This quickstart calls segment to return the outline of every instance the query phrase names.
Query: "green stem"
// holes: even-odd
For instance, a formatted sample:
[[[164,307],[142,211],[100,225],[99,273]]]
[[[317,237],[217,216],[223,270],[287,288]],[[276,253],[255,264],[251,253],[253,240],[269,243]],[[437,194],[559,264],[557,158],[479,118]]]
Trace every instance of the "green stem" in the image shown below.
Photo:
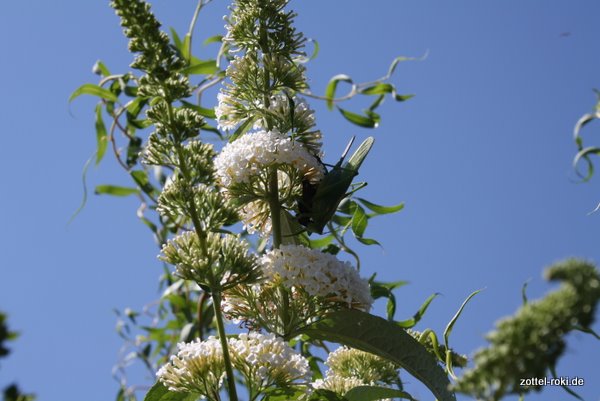
[[[282,242],[281,223],[281,206],[279,200],[278,176],[276,167],[272,167],[269,173],[269,205],[271,213],[273,242],[273,248],[275,249],[279,248]]]
[[[199,14],[204,4],[203,0],[199,0],[192,18],[189,29],[187,35],[189,38],[187,53],[189,54],[191,61],[192,51],[191,53],[192,43],[192,39],[193,33],[198,17]]]
[[[233,370],[229,352],[227,339],[223,321],[223,318],[221,310],[221,294],[217,292],[212,293],[214,311],[220,340],[223,352],[223,356],[227,379],[228,389],[230,401],[236,401],[238,400]]]
[[[235,378],[228,349],[225,327],[224,326],[224,321],[221,310],[221,294],[217,291],[213,291],[211,294],[213,301],[213,305],[218,332],[221,343],[223,353],[223,357],[226,371],[230,401],[238,401],[237,393],[235,385]],[[199,218],[195,203],[192,199],[189,203],[190,216],[194,227],[194,229],[199,239],[202,254],[208,256],[208,250],[206,238],[207,236],[203,229],[203,227]],[[185,181],[191,183],[191,177],[190,172],[186,163],[185,157],[181,143],[173,143],[178,157],[180,171]],[[173,111],[171,103],[165,101],[167,104],[170,121],[174,121]]]

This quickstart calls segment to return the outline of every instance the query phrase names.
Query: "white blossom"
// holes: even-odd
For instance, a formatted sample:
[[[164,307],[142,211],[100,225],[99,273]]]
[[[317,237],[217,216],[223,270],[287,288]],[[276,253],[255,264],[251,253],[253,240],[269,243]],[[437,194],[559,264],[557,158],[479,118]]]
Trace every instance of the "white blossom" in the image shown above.
[[[324,174],[324,168],[313,155],[308,152],[301,144],[275,131],[261,131],[249,133],[226,145],[215,159],[215,166],[217,175],[223,187],[229,187],[234,184],[246,183],[250,182],[252,178],[264,173],[266,168],[276,165],[288,165],[293,167],[304,176],[314,181],[320,180]]]
[[[249,334],[241,334],[236,338],[229,339],[230,350],[234,366],[245,375],[247,380],[257,386],[264,389],[272,385],[288,385],[297,380],[308,380],[310,376],[308,361],[294,350],[282,339],[272,334],[264,334],[253,332]]]
[[[285,286],[292,289],[301,288],[310,295],[324,298],[331,301],[345,303],[357,309],[369,310],[373,302],[370,292],[368,281],[360,277],[358,273],[349,262],[342,262],[333,255],[317,250],[295,245],[282,245],[279,249],[275,249],[264,255],[261,259],[263,274],[275,282],[280,282]]]
[[[197,340],[189,343],[178,343],[178,353],[172,356],[169,362],[162,367],[157,373],[158,380],[162,382],[165,387],[172,391],[183,392],[193,392],[198,393],[205,397],[217,393],[222,383],[224,376],[224,366],[222,349],[219,340],[213,336],[204,341]]]
[[[343,377],[338,375],[332,374],[334,375],[327,375],[325,379],[321,379],[315,380],[312,384],[313,389],[323,389],[331,391],[343,396],[345,394],[351,389],[356,387],[365,385],[365,383],[359,379],[354,377]]]

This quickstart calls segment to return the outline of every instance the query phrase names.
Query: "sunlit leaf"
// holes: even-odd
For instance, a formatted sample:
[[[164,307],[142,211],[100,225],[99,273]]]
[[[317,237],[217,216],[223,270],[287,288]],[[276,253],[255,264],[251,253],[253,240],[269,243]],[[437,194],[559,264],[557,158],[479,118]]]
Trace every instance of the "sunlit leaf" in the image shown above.
[[[390,93],[394,90],[394,86],[388,83],[379,83],[361,90],[360,92],[363,94],[368,95],[378,95],[383,94]]]
[[[189,393],[181,392],[174,392],[169,390],[160,383],[161,382],[156,382],[150,389],[144,398],[144,401],[194,401],[199,398],[198,394]]]
[[[378,122],[374,119],[368,116],[361,115],[338,107],[338,109],[340,112],[347,120],[356,125],[367,128],[375,128],[378,126]]]
[[[404,328],[411,328],[415,326],[422,318],[431,303],[440,293],[435,293],[430,295],[413,316],[412,318],[402,321],[396,322],[397,325]]]
[[[118,97],[110,91],[97,85],[93,84],[84,84],[74,91],[69,98],[69,102],[73,101],[76,98],[84,94],[95,96],[99,97],[106,100],[116,102]]]
[[[127,196],[137,194],[139,194],[139,190],[136,188],[124,187],[120,186],[108,185],[100,185],[95,187],[95,194],[102,194],[116,196]]]
[[[212,36],[204,40],[203,45],[208,45],[212,43],[221,42],[223,38],[223,36],[221,35],[214,35],[216,36]]]
[[[102,113],[102,105],[98,104],[95,109],[96,115],[95,123],[97,144],[96,153],[96,166],[100,163],[103,158],[105,154],[108,142],[108,138],[106,128],[103,120]]]
[[[359,202],[372,211],[380,215],[394,213],[398,212],[404,208],[404,203],[399,204],[391,206],[384,206],[373,203],[366,200],[362,198],[356,198]]]
[[[437,363],[436,359],[416,340],[401,328],[386,320],[357,310],[342,310],[330,314],[323,319],[310,325],[301,331],[301,334],[305,334],[314,339],[335,342],[378,355],[399,365],[429,388],[439,401],[452,401],[456,399],[453,393],[448,390],[450,383],[444,371]]]
[[[207,61],[202,61],[191,65],[181,70],[181,74],[187,74],[192,75],[203,74],[207,75],[216,73],[219,69],[217,65],[215,60],[205,60]]]
[[[325,93],[325,97],[327,98],[326,103],[329,110],[332,110],[333,108],[335,96],[338,84],[340,81],[349,83],[353,85],[352,79],[348,76],[344,74],[340,74],[333,77],[329,82],[326,88]]]
[[[217,119],[216,118],[215,110],[212,108],[204,108],[198,105],[196,105],[186,101],[182,101],[183,106],[194,110],[204,117],[213,119]]]

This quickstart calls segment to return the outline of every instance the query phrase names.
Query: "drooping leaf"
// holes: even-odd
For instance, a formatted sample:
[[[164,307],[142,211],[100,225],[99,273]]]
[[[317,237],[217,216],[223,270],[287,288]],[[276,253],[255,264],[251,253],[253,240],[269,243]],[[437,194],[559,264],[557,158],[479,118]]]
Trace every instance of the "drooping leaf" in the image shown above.
[[[348,76],[344,74],[340,74],[333,77],[329,82],[325,90],[326,104],[329,110],[333,110],[335,95],[339,81],[350,83],[354,86],[352,79]]]
[[[342,107],[337,107],[340,112],[347,120],[356,125],[366,128],[376,128],[378,125],[378,121],[374,118],[370,116],[366,116],[355,113],[341,108]]]
[[[354,208],[354,213],[352,219],[352,230],[357,237],[362,237],[368,224],[368,218],[363,208],[358,206]]]
[[[414,398],[409,394],[403,391],[387,387],[373,386],[357,386],[348,391],[344,396],[348,401],[375,401],[385,399],[399,398],[403,399],[414,400]]]
[[[384,206],[373,203],[366,200],[362,198],[355,198],[360,202],[366,207],[372,211],[380,215],[383,214],[388,214],[395,213],[401,211],[404,207],[404,202],[397,205],[388,206]]]
[[[110,91],[97,85],[88,83],[83,85],[78,88],[71,94],[69,98],[69,102],[71,102],[78,97],[84,94],[96,96],[109,101],[116,102],[118,97]]]
[[[95,189],[95,194],[102,194],[116,196],[127,196],[137,194],[139,194],[139,190],[136,188],[125,187],[112,185],[98,185]]]
[[[240,136],[242,135],[251,128],[254,123],[255,119],[253,118],[248,118],[247,120],[243,122],[229,138],[230,143],[234,141]]]
[[[212,43],[221,42],[223,38],[223,36],[221,35],[214,35],[216,36],[212,36],[204,40],[203,45],[208,45]]]
[[[154,195],[155,190],[154,186],[150,183],[148,175],[146,171],[142,170],[135,170],[130,173],[132,177],[136,183],[142,190],[145,193],[152,196]]]
[[[305,334],[314,339],[335,342],[378,355],[396,363],[428,387],[439,401],[452,401],[456,399],[454,394],[447,389],[450,383],[444,371],[437,363],[435,358],[420,343],[398,326],[381,318],[356,310],[343,310],[332,313],[324,318],[302,330],[300,334]]]
[[[110,75],[110,72],[106,66],[102,61],[98,60],[94,65],[92,69],[94,73],[95,73],[101,76],[106,77]]]
[[[97,104],[95,109],[96,113],[95,125],[96,131],[97,146],[96,153],[96,166],[100,163],[104,156],[107,148],[108,140],[107,131],[103,120],[102,113],[102,104]]]

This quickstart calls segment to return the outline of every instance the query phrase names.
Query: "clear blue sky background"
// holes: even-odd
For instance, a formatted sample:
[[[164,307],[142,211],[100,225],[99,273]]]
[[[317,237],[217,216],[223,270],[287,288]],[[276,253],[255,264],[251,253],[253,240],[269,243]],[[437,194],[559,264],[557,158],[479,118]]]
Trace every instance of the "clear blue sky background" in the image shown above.
[[[407,202],[403,213],[373,223],[368,234],[383,241],[385,251],[375,248],[362,249],[366,275],[378,271],[382,279],[411,281],[398,292],[399,317],[409,317],[430,293],[442,292],[419,327],[441,331],[463,299],[474,289],[487,288],[471,303],[454,331],[454,348],[469,354],[484,343],[483,336],[498,318],[512,313],[521,303],[521,284],[530,279],[529,296],[536,299],[552,288],[541,280],[542,267],[568,256],[580,256],[600,262],[600,214],[587,216],[600,199],[600,177],[589,184],[575,184],[571,163],[575,150],[571,135],[574,122],[596,102],[591,88],[600,86],[600,54],[598,50],[600,3],[593,1],[346,1],[292,1],[299,13],[298,28],[321,43],[321,55],[308,67],[313,91],[322,92],[330,76],[346,72],[359,82],[383,75],[394,56],[429,56],[424,61],[401,64],[393,80],[401,93],[416,93],[415,99],[401,105],[388,101],[381,109],[383,121],[375,132],[357,128],[315,103],[318,121],[325,134],[327,161],[335,161],[350,136],[376,135],[376,144],[360,175],[370,183],[363,196],[381,203]],[[94,149],[93,98],[81,98],[69,108],[66,101],[72,90],[84,82],[96,82],[90,67],[100,58],[115,72],[125,72],[131,59],[114,13],[104,1],[28,1],[4,2],[0,8],[1,87],[0,114],[2,137],[0,168],[3,172],[0,207],[3,213],[0,237],[0,308],[10,314],[10,326],[22,333],[9,359],[1,361],[0,386],[16,379],[24,389],[38,393],[40,401],[73,400],[105,401],[115,398],[116,384],[110,376],[121,342],[115,333],[113,308],[139,307],[156,298],[159,267],[152,238],[135,216],[136,200],[92,197],[83,213],[69,227],[65,225],[81,199],[81,168]],[[600,345],[585,335],[574,334],[558,374],[584,377],[587,386],[578,390],[588,400],[598,401]],[[173,1],[157,0],[153,9],[166,26],[186,31],[195,2],[191,0]],[[201,17],[195,42],[200,53],[202,39],[222,32],[226,1],[216,0]],[[111,160],[89,173],[90,186],[105,183],[128,184],[127,179]],[[532,400],[569,399],[560,389],[549,389]],[[598,135],[598,124],[587,130],[588,142]],[[432,397],[422,388],[417,395],[425,401]]]

